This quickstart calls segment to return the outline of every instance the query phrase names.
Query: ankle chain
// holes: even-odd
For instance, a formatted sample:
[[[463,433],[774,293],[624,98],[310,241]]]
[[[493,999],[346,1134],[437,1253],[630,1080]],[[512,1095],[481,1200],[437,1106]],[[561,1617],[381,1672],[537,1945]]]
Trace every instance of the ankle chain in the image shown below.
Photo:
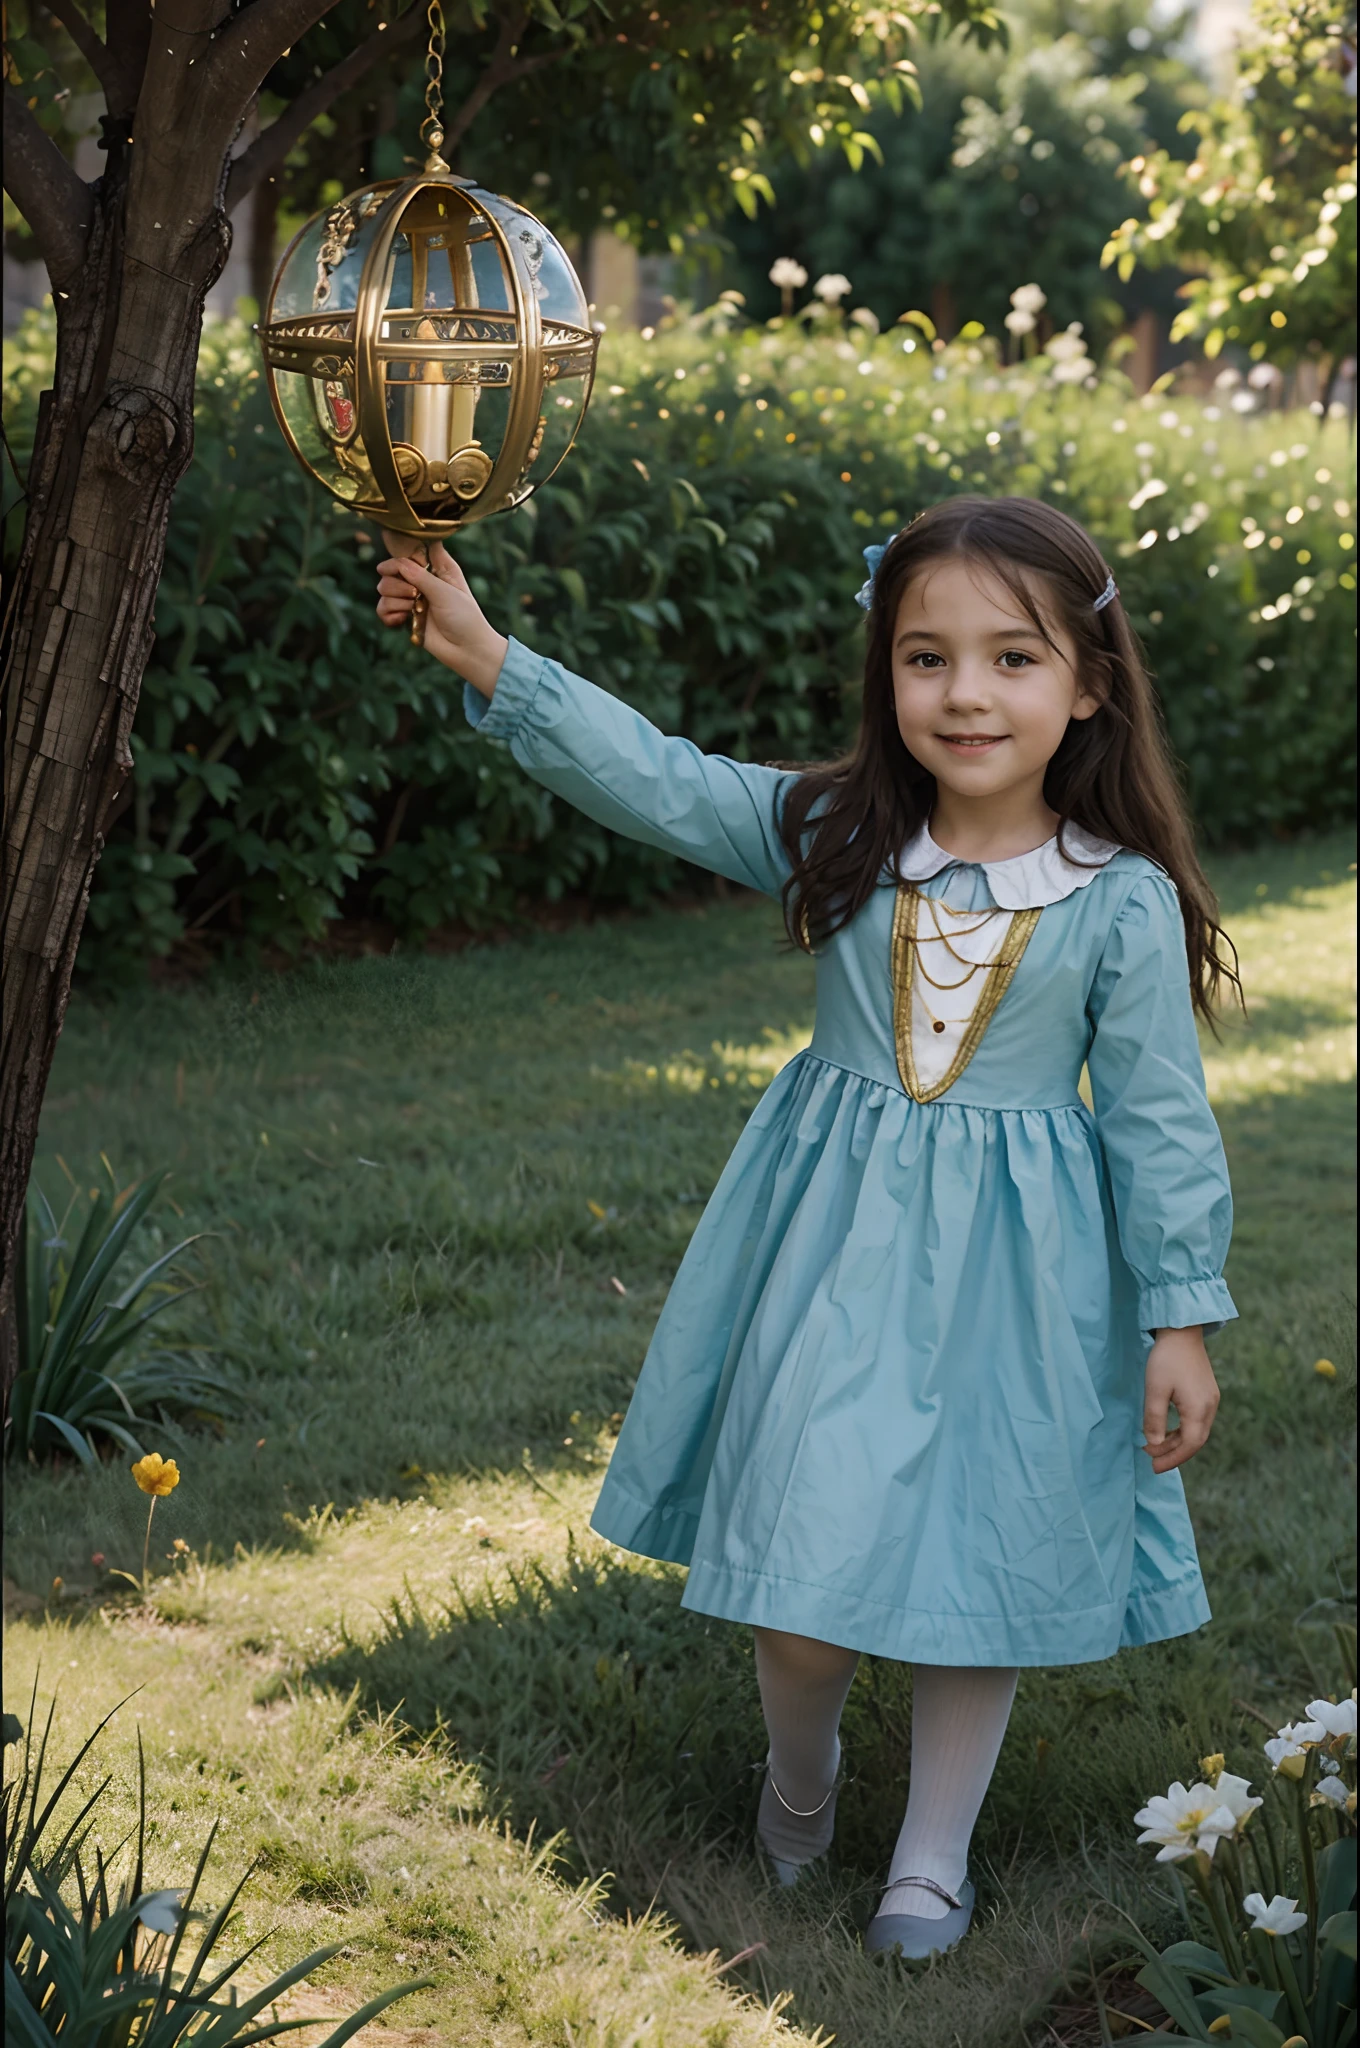
[[[780,1804],[791,1816],[799,1818],[813,1818],[822,1811],[838,1788],[839,1774],[822,1800],[812,1809],[805,1810],[794,1809],[781,1794],[767,1761],[767,1773],[771,1788]]]

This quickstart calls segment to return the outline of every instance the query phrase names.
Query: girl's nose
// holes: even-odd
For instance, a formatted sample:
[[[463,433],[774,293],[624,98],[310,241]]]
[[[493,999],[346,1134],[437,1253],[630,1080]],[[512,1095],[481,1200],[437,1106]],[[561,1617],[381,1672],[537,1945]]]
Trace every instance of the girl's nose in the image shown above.
[[[964,660],[955,664],[951,669],[946,687],[944,702],[947,708],[962,713],[989,709],[992,700],[989,677],[986,670]]]

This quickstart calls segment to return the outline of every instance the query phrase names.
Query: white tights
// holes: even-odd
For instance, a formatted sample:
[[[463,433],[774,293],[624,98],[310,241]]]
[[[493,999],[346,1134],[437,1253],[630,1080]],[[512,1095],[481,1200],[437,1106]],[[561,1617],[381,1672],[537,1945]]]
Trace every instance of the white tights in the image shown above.
[[[883,1911],[942,1918],[949,1908],[935,1893],[901,1880],[927,1876],[954,1895],[965,1878],[970,1838],[997,1760],[1014,1697],[1018,1673],[1014,1668],[949,1667],[913,1665],[913,1713],[908,1807],[891,1861]],[[755,1634],[757,1676],[769,1739],[771,1776],[786,1801],[796,1809],[813,1809],[834,1781],[839,1761],[838,1724],[858,1660],[858,1653],[808,1638],[757,1627]],[[796,1861],[795,1846],[784,1840],[777,1853]]]

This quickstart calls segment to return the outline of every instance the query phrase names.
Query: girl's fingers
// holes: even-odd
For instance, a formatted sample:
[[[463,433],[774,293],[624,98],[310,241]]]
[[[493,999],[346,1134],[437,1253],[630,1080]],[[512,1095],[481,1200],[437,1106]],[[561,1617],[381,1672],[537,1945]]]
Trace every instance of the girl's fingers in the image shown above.
[[[1143,1428],[1149,1449],[1159,1447],[1167,1437],[1168,1397],[1160,1392],[1149,1390],[1145,1403],[1143,1418]]]
[[[439,579],[465,592],[469,589],[465,576],[459,564],[447,552],[442,542],[435,542],[430,549],[430,569]]]
[[[413,588],[427,592],[439,588],[439,580],[418,560],[408,557],[388,559],[379,565],[380,580],[390,578],[397,588],[409,591]]]

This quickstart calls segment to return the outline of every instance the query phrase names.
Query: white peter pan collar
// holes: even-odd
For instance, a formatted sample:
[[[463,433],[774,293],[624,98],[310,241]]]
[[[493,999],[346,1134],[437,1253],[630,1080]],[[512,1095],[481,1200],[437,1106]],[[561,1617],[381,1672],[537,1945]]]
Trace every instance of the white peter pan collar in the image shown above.
[[[1031,850],[998,862],[967,863],[938,846],[924,825],[900,854],[898,868],[902,879],[914,882],[926,881],[950,866],[981,866],[994,901],[1001,910],[1016,911],[1046,907],[1089,885],[1121,848],[1068,823],[1062,833],[1063,844],[1076,858],[1070,860],[1060,848],[1057,835]]]

